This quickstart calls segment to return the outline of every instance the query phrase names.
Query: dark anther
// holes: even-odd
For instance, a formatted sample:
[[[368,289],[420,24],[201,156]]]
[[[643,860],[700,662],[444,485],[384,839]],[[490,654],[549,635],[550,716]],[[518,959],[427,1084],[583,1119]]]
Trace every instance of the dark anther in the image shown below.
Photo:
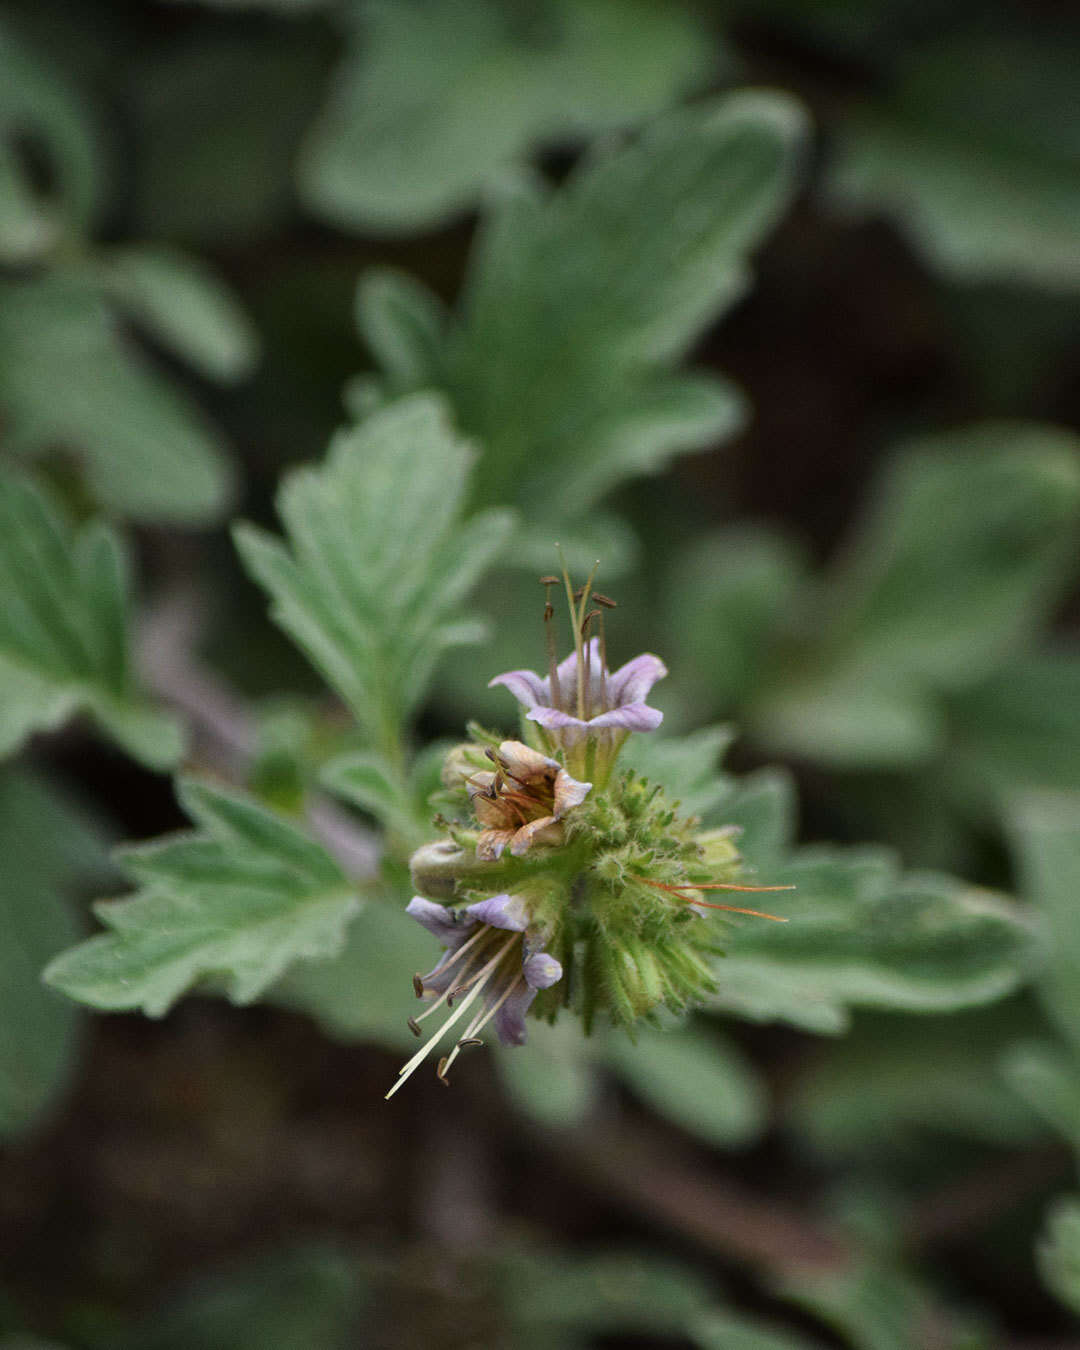
[[[548,586],[560,584],[560,578],[553,575],[545,575],[539,579],[541,585]]]
[[[482,1046],[484,1041],[480,1038],[475,1036],[462,1039],[458,1042],[458,1048],[461,1049],[473,1046]]]
[[[412,983],[414,991],[417,998],[423,998],[424,986],[422,978],[418,973],[413,975]]]
[[[602,611],[597,609],[589,611],[584,617],[581,624],[581,632],[583,636],[586,634],[589,623],[594,619],[601,617]]]
[[[611,598],[598,592],[593,591],[592,600],[596,603],[606,608],[613,608],[617,607],[617,602]]]
[[[448,1056],[443,1056],[439,1061],[437,1066],[436,1075],[438,1079],[444,1086],[449,1087],[449,1081],[445,1076],[445,1072],[448,1060]]]
[[[414,1018],[410,1016],[407,1020],[407,1024],[410,1030],[415,1036],[419,1037],[423,1034],[418,1022]]]

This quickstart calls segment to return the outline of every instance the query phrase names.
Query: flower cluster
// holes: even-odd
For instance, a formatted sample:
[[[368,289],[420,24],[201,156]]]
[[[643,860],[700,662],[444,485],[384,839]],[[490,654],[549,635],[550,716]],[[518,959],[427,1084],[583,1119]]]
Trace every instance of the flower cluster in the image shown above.
[[[644,701],[666,669],[658,657],[644,653],[612,673],[607,665],[602,612],[614,602],[591,593],[589,584],[576,593],[564,577],[576,649],[556,663],[550,598],[545,607],[549,655],[548,675],[517,669],[490,681],[509,690],[523,707],[523,740],[478,739],[449,752],[442,776],[454,818],[440,817],[449,836],[420,848],[410,861],[416,895],[406,911],[444,944],[444,955],[427,975],[414,976],[415,993],[430,1005],[408,1025],[420,1037],[422,1021],[441,1011],[446,1019],[403,1067],[388,1096],[395,1093],[449,1031],[455,1033],[454,1047],[437,1061],[442,1083],[461,1050],[477,1043],[490,1022],[504,1044],[522,1044],[527,1010],[553,1020],[562,1006],[578,1011],[588,1032],[599,1014],[626,1028],[663,1006],[681,1012],[715,989],[712,965],[721,948],[710,910],[758,913],[706,900],[708,890],[781,890],[738,883],[739,861],[733,828],[702,831],[696,818],[680,816],[659,787],[630,772],[614,774],[616,756],[631,732],[655,730],[663,715]]]

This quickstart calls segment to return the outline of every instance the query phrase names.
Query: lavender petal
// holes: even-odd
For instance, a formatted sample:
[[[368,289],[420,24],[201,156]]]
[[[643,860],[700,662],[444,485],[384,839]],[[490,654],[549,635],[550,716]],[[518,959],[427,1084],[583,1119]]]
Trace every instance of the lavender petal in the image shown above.
[[[502,929],[521,932],[527,928],[529,918],[524,898],[506,893],[500,893],[468,906],[465,912],[474,920]]]
[[[467,933],[474,925],[475,921],[462,922],[453,910],[419,896],[415,896],[408,905],[405,912],[419,923],[447,947],[455,948],[460,945]]]
[[[608,682],[608,697],[617,707],[643,702],[654,684],[669,673],[665,665],[656,655],[645,653],[628,662],[610,676]]]
[[[509,996],[495,1015],[494,1022],[500,1041],[504,1044],[521,1046],[527,1039],[525,1016],[535,997],[536,991],[523,983],[514,993]]]
[[[546,989],[562,978],[563,968],[558,960],[546,952],[537,952],[526,959],[523,965],[523,974],[529,989]]]
[[[521,669],[498,675],[490,680],[488,687],[505,686],[524,708],[530,709],[538,705],[544,705],[550,703],[550,695],[546,687],[547,683],[531,670]]]
[[[646,731],[655,730],[663,721],[663,712],[642,702],[638,702],[625,705],[592,719],[588,725],[590,730],[605,727],[616,727],[630,731]]]

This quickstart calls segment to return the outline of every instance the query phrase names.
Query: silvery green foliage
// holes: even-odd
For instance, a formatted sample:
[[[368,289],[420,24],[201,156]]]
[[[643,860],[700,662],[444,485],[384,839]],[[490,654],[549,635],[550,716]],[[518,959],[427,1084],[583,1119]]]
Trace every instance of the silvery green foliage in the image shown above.
[[[172,718],[151,708],[138,691],[130,664],[127,563],[121,541],[111,528],[94,520],[75,530],[48,498],[25,478],[0,473],[0,588],[6,599],[0,614],[0,754],[10,753],[35,731],[55,729],[76,713],[87,712],[99,728],[147,766],[162,768],[174,763],[181,750],[180,730]]]
[[[658,113],[709,74],[711,52],[704,28],[688,8],[630,0],[614,6],[607,0],[544,0],[521,7],[490,0],[371,0],[343,13],[351,22],[350,51],[332,82],[326,106],[310,132],[298,167],[302,196],[314,212],[342,227],[392,232],[425,228],[473,204],[489,181],[536,148],[610,130]]]
[[[840,205],[866,213],[884,211],[894,215],[913,244],[939,269],[958,280],[969,282],[995,278],[1074,292],[1080,285],[1080,144],[1072,111],[1076,51],[1067,40],[1056,49],[1011,38],[968,34],[923,47],[903,61],[890,96],[845,118],[838,130],[827,190]]]
[[[346,702],[370,744],[392,764],[400,757],[401,737],[409,716],[422,700],[440,655],[448,648],[477,641],[485,632],[478,620],[460,617],[459,606],[507,540],[513,519],[509,511],[493,509],[461,519],[475,452],[451,427],[446,408],[437,397],[426,395],[409,399],[334,437],[323,466],[293,472],[278,495],[278,508],[288,534],[288,545],[250,524],[237,527],[235,539],[245,565],[271,596],[274,616]]]
[[[208,980],[223,988],[232,1001],[243,1004],[258,998],[296,959],[334,956],[341,951],[346,925],[360,907],[355,888],[327,852],[298,827],[242,795],[192,780],[181,781],[178,796],[198,830],[120,851],[117,862],[139,889],[131,898],[98,902],[94,910],[108,931],[91,938],[54,959],[44,975],[49,985],[97,1009],[141,1009],[149,1016],[162,1016],[182,994]]]
[[[672,611],[675,669],[690,667],[685,696],[734,715],[758,743],[838,769],[912,771],[945,755],[944,767],[924,789],[996,812],[1021,782],[1075,784],[1074,722],[1064,709],[1080,677],[1080,664],[1068,651],[1031,654],[1029,645],[1063,597],[1076,574],[1076,543],[1080,529],[1080,441],[1063,429],[1027,423],[983,423],[902,446],[872,489],[870,505],[824,575],[814,575],[792,543],[771,532],[743,529],[708,537],[679,559]],[[716,685],[706,676],[707,652],[722,652]]]
[[[173,250],[137,245],[111,249],[88,243],[98,224],[107,169],[89,110],[57,65],[48,64],[6,23],[0,27],[0,253],[0,262],[36,266],[36,272],[0,281],[0,401],[5,449],[29,456],[62,450],[82,461],[91,493],[102,505],[123,516],[188,524],[205,522],[221,515],[231,493],[231,476],[222,439],[195,404],[123,329],[126,319],[207,378],[229,383],[249,374],[257,356],[257,342],[250,323],[220,279],[204,265]],[[28,140],[42,156],[50,190],[40,189],[19,148]]]
[[[799,105],[779,93],[750,91],[659,118],[628,146],[591,152],[558,190],[523,180],[501,197],[474,247],[465,293],[452,316],[416,282],[387,271],[371,272],[361,282],[357,305],[361,330],[383,373],[377,381],[366,379],[352,389],[357,412],[422,385],[444,389],[463,428],[477,440],[485,456],[473,490],[479,500],[521,504],[527,527],[514,556],[524,562],[542,553],[546,565],[560,526],[586,527],[592,505],[627,477],[657,472],[673,455],[721,442],[743,424],[744,401],[726,380],[676,369],[695,338],[742,294],[748,281],[748,256],[775,221],[791,192],[805,125]]]
[[[94,881],[102,885],[109,874],[97,824],[43,780],[27,771],[5,765],[0,771],[0,919],[4,939],[0,946],[0,1137],[19,1135],[35,1124],[54,1101],[70,1076],[78,1047],[78,1017],[76,1007],[41,985],[40,972],[44,963],[78,938],[78,927],[70,902],[76,889]]]

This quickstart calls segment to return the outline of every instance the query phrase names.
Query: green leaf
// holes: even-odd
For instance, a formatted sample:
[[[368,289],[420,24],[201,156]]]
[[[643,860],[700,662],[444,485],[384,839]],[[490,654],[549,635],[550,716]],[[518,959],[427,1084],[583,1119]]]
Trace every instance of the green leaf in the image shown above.
[[[783,95],[761,92],[736,95],[662,118],[624,148],[587,158],[557,191],[523,183],[504,193],[474,248],[466,292],[435,363],[425,363],[424,348],[412,342],[409,363],[393,358],[384,383],[391,397],[419,384],[446,390],[465,429],[479,440],[486,454],[475,487],[485,501],[518,503],[533,535],[561,540],[564,526],[587,520],[591,505],[626,477],[657,472],[673,455],[712,444],[733,433],[744,417],[742,396],[715,376],[676,374],[671,368],[746,287],[748,255],[775,221],[790,194],[805,121],[797,105]],[[379,318],[362,292],[360,304],[369,331]],[[432,312],[432,302],[414,301],[413,307]]]
[[[248,1350],[343,1350],[358,1332],[365,1294],[357,1265],[347,1252],[319,1242],[264,1253],[254,1258],[217,1269],[193,1282],[180,1294],[145,1318],[130,1336],[121,1338],[120,1350]]]
[[[891,213],[932,265],[964,282],[997,277],[1065,291],[1080,289],[1080,145],[1072,113],[1076,50],[1066,37],[1052,45],[968,34],[933,46],[920,44],[919,54],[902,73],[896,92],[885,105],[843,118],[837,138],[829,191],[848,208]]]
[[[1020,1041],[1001,1056],[1001,1071],[1018,1096],[1067,1141],[1080,1155],[1080,1068],[1074,1056],[1059,1045],[1047,1040]]]
[[[13,264],[24,263],[44,254],[66,234],[87,233],[98,210],[100,191],[99,151],[88,111],[55,62],[34,51],[6,17],[0,29],[0,260]],[[21,150],[28,141],[43,161],[34,175]],[[43,174],[49,185],[47,192],[38,185]]]
[[[748,1319],[722,1310],[711,1310],[692,1322],[688,1330],[689,1339],[700,1350],[823,1350],[821,1342],[811,1340],[801,1334],[753,1319]]]
[[[1041,789],[1080,792],[1080,651],[1064,649],[1027,653],[1003,668],[1001,672],[950,701],[949,787],[970,811],[973,805],[997,820],[1021,794]]]
[[[418,847],[430,834],[430,811],[424,812],[403,783],[391,764],[374,752],[354,752],[338,756],[326,763],[320,774],[320,781],[327,790],[374,815],[388,831],[398,835],[408,850]]]
[[[619,1072],[637,1096],[659,1114],[712,1145],[722,1148],[746,1147],[759,1137],[767,1124],[768,1104],[764,1087],[751,1066],[732,1042],[723,1040],[705,1026],[694,1024],[663,1030],[645,1028],[635,1032],[635,1042],[614,1036],[601,1047],[601,1058]]]
[[[230,1000],[241,1005],[257,999],[295,960],[334,956],[343,949],[346,925],[360,906],[354,889],[331,857],[297,827],[242,796],[187,779],[179,787],[180,800],[200,830],[121,851],[118,861],[140,889],[129,899],[98,902],[96,913],[110,931],[89,939],[57,958],[44,972],[47,982],[77,1000],[105,1010],[142,1008],[149,1016],[161,1016],[181,995],[207,978],[223,981]]]
[[[605,0],[540,0],[523,13],[488,0],[398,0],[393,4],[366,4],[327,104],[309,136],[298,167],[301,192],[312,210],[338,226],[362,230],[406,231],[428,227],[473,204],[486,184],[512,163],[538,147],[616,128],[652,116],[708,77],[711,61],[707,33],[687,10],[628,0],[614,7]]]
[[[95,825],[43,781],[9,767],[0,769],[0,856],[5,861],[0,876],[0,923],[5,937],[0,946],[0,1138],[22,1133],[38,1119],[65,1085],[74,1066],[78,1026],[77,1009],[42,986],[39,973],[46,961],[77,939],[77,927],[66,899],[75,886],[106,875],[105,856]]]
[[[945,739],[941,694],[970,686],[990,674],[1043,624],[1074,573],[1080,509],[1080,440],[1065,430],[1035,424],[990,422],[905,446],[877,485],[875,497],[854,538],[799,620],[801,631],[814,635],[775,657],[776,672],[747,712],[758,740],[840,766],[903,765],[926,759]]]
[[[141,520],[158,520],[187,525],[210,522],[222,513],[230,495],[230,472],[219,440],[198,411],[124,338],[92,277],[58,269],[42,278],[0,284],[0,408],[5,420],[5,440],[12,449],[33,455],[61,449],[82,459],[92,493],[112,511]]]
[[[259,241],[258,248],[280,228],[286,232],[295,212],[292,174],[301,139],[317,109],[333,50],[332,33],[322,24],[261,22],[246,26],[228,21],[177,34],[174,41],[154,45],[152,57],[131,66],[130,77],[134,155],[133,209],[137,234],[152,238],[217,247]]]
[[[460,520],[473,454],[451,429],[441,400],[419,395],[380,412],[357,429],[336,435],[321,469],[303,469],[289,476],[277,498],[292,550],[263,531],[247,525],[236,529],[236,543],[247,569],[272,596],[274,616],[347,703],[371,741],[392,761],[398,754],[403,725],[424,696],[435,665],[444,649],[478,641],[483,631],[476,621],[456,618],[456,609],[505,543],[513,520],[506,511],[490,511]]]
[[[750,697],[765,670],[778,619],[787,612],[805,576],[806,564],[790,541],[777,533],[760,528],[744,527],[704,534],[680,554],[671,570],[668,599],[670,664],[680,682],[685,681],[699,708],[729,711]]]
[[[790,1125],[826,1159],[870,1158],[909,1149],[927,1131],[982,1141],[1002,1147],[1015,1147],[1033,1140],[1041,1131],[1040,1119],[1008,1088],[998,1066],[1003,1047],[1029,1022],[1014,1000],[991,1009],[953,1013],[943,1019],[860,1014],[848,1035],[821,1048],[789,1099]]]
[[[1074,1196],[1065,1196],[1056,1201],[1049,1213],[1046,1230],[1036,1252],[1038,1268],[1043,1281],[1059,1300],[1074,1312],[1080,1314],[1080,1199]]]
[[[1080,1052],[1080,925],[1077,921],[1077,903],[1080,892],[1080,794],[1032,794],[1015,802],[1010,819],[1010,833],[1019,868],[1021,893],[1036,904],[1046,927],[1045,957],[1036,987],[1045,1009],[1076,1052]]]
[[[126,563],[118,535],[97,521],[74,531],[40,492],[22,478],[0,474],[0,591],[5,597],[0,622],[0,754],[12,752],[34,731],[55,729],[75,713],[85,711],[129,753],[155,769],[168,767],[180,756],[181,738],[176,722],[145,705],[136,692],[129,665]]]
[[[945,1012],[992,1002],[1018,987],[1033,960],[1033,939],[1021,915],[1003,899],[949,877],[930,873],[898,874],[890,854],[876,849],[811,847],[801,850],[785,865],[771,869],[761,880],[770,884],[795,884],[794,892],[769,897],[771,912],[788,918],[784,925],[750,917],[733,919],[731,936],[725,938],[726,957],[715,969],[720,989],[710,1006],[755,1021],[780,1021],[825,1035],[846,1031],[851,1006],[919,1012]]]
[[[416,1043],[407,1027],[407,1018],[415,1012],[416,1002],[410,981],[411,974],[428,970],[436,963],[438,948],[420,926],[404,912],[404,904],[389,900],[369,903],[349,927],[342,951],[332,959],[295,966],[269,993],[273,1001],[305,1012],[314,1017],[329,1035],[341,1041],[372,1041],[398,1050],[415,1049]]]
[[[492,1047],[498,1073],[505,1091],[518,1110],[547,1127],[566,1128],[579,1124],[586,1119],[597,1097],[597,1077],[592,1063],[593,1055],[577,1021],[562,1017],[554,1026],[535,1020],[528,1025],[528,1042],[523,1046],[503,1047],[496,1042]]]
[[[681,813],[705,816],[713,816],[719,804],[728,800],[733,793],[733,779],[718,770],[718,763],[735,738],[734,729],[723,726],[706,727],[683,737],[634,736],[630,738],[620,757],[620,767],[628,767],[652,782],[661,784],[669,796],[681,802]]]
[[[248,318],[221,279],[201,261],[172,249],[142,245],[111,250],[103,265],[102,280],[117,302],[154,338],[206,377],[227,383],[241,379],[252,371],[258,357],[258,338]]]

